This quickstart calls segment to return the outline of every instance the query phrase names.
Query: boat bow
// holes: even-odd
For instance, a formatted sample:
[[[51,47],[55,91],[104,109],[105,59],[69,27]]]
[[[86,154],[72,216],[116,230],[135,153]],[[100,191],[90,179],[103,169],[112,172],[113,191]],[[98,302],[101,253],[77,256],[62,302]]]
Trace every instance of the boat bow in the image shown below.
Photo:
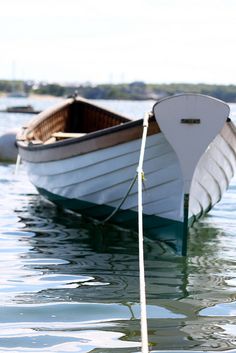
[[[184,187],[184,193],[189,194],[191,184],[194,172],[201,157],[209,145],[222,129],[229,115],[229,106],[225,103],[217,99],[208,96],[197,94],[184,94],[165,99],[155,104],[153,109],[157,122],[165,136],[174,149],[178,157],[183,175]]]

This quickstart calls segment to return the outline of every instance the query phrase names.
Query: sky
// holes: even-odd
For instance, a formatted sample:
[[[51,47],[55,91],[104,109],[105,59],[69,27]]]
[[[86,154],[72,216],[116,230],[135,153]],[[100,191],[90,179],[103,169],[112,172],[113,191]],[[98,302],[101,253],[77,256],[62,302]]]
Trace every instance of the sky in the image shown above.
[[[117,83],[139,81],[150,83],[173,83],[178,82],[191,83],[236,84],[236,0],[39,0],[0,0],[0,79],[17,79],[65,83]]]

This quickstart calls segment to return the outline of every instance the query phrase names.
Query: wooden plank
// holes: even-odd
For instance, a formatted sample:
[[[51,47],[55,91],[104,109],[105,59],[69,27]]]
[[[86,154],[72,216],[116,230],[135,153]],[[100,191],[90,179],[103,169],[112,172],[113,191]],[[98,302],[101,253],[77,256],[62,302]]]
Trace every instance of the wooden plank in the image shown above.
[[[56,132],[51,135],[51,136],[56,138],[57,139],[61,139],[74,138],[78,138],[83,136],[87,134],[85,133],[78,133],[62,132]]]

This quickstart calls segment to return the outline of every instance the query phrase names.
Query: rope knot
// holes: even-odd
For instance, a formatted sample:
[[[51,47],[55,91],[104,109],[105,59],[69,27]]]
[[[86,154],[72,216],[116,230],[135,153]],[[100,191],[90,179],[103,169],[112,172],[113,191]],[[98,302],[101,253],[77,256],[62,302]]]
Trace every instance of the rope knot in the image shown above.
[[[142,180],[144,182],[146,180],[144,171],[141,172]]]

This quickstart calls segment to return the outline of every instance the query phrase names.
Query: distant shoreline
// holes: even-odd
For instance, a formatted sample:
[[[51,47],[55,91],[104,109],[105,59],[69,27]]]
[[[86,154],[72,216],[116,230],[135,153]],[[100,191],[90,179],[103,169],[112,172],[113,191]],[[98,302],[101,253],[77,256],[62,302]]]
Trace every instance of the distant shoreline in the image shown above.
[[[176,94],[185,93],[196,93],[209,95],[227,102],[236,102],[236,85],[223,85],[201,84],[171,83],[173,84],[152,84],[139,81],[129,83],[113,84],[100,84],[94,85],[89,83],[83,84],[64,85],[56,83],[39,83],[18,81],[13,83],[17,90],[21,91],[36,99],[46,99],[61,98],[69,96],[73,96],[75,92],[80,96],[89,99],[120,100],[156,100]],[[10,93],[12,85],[13,85],[11,81],[0,81],[0,93],[1,97]]]

